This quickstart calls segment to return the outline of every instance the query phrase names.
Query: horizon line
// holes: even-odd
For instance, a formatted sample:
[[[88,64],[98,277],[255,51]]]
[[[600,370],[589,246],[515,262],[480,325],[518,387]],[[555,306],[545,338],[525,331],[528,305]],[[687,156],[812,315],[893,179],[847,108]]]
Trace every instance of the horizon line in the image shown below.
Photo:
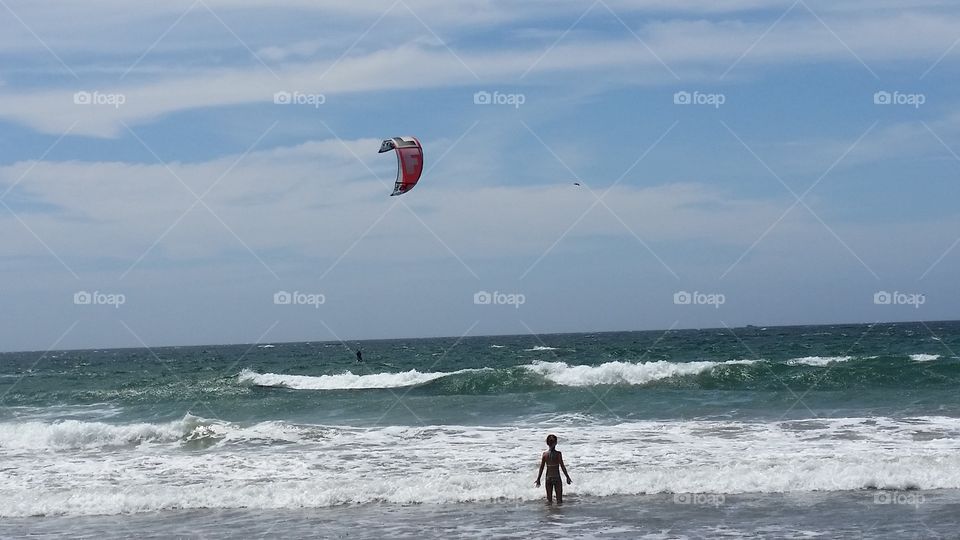
[[[0,351],[0,355],[38,353],[45,355],[52,353],[141,349],[147,350],[177,348],[222,347],[271,345],[278,344],[282,345],[312,343],[324,344],[333,343],[345,345],[349,342],[358,343],[385,341],[435,340],[450,339],[473,339],[491,337],[518,337],[593,334],[656,332],[701,331],[715,330],[728,331],[736,329],[759,328],[757,329],[811,327],[842,326],[892,325],[958,323],[960,319],[940,320],[879,321],[867,322],[847,322],[804,324],[779,324],[771,325],[749,324],[736,326],[656,329],[634,329],[569,331],[534,333],[513,333],[453,336],[436,336],[356,339],[342,340],[337,339],[232,343],[213,343],[120,347],[96,347],[38,350],[20,350]]]

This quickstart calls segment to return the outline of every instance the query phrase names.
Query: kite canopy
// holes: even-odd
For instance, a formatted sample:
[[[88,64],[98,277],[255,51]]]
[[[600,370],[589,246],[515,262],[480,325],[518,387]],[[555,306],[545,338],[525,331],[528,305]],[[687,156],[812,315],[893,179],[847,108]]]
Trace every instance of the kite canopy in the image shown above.
[[[391,196],[401,195],[412,189],[417,183],[423,171],[423,153],[421,145],[415,137],[407,136],[387,139],[382,142],[379,154],[395,149],[398,161],[398,172],[395,184],[395,188]]]

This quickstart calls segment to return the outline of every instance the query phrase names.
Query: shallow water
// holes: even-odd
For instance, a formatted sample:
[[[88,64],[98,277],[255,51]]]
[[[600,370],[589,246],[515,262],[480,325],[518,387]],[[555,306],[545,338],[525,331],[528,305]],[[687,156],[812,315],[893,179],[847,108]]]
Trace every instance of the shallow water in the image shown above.
[[[548,506],[543,501],[429,505],[403,505],[373,504],[316,509],[278,510],[215,510],[169,511],[131,515],[72,518],[19,518],[0,521],[0,535],[7,537],[54,537],[64,535],[101,538],[254,538],[265,537],[386,538],[527,538],[532,536],[602,538],[639,538],[662,539],[685,538],[886,538],[895,539],[926,538],[957,538],[956,517],[960,511],[960,490],[895,492],[871,491],[761,495],[730,495],[690,494],[645,496],[577,497],[573,489],[565,504]]]

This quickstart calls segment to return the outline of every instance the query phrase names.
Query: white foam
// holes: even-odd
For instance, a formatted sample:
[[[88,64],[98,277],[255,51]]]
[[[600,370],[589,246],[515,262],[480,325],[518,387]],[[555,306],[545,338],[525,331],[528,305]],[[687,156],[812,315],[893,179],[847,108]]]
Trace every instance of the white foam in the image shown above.
[[[238,374],[238,380],[252,383],[260,386],[283,387],[294,389],[317,390],[332,390],[394,388],[405,387],[420,384],[451,375],[467,372],[475,370],[461,370],[453,372],[430,372],[422,373],[416,370],[394,373],[389,372],[361,375],[347,371],[341,374],[314,376],[278,374],[270,373],[259,373],[245,369]]]
[[[499,345],[493,344],[495,345],[490,345],[490,348],[505,348],[505,346],[503,345]]]
[[[745,359],[720,362],[707,361],[689,362],[673,362],[661,361],[641,363],[634,363],[615,361],[594,366],[588,365],[569,365],[563,362],[535,361],[531,364],[519,366],[540,375],[557,384],[568,386],[585,386],[619,384],[644,384],[669,377],[696,374],[724,365],[748,365],[758,361]],[[411,386],[453,375],[478,371],[493,371],[491,367],[476,369],[466,369],[450,372],[421,372],[414,370],[396,373],[388,372],[360,375],[347,371],[341,374],[314,376],[260,373],[245,369],[238,374],[238,380],[262,386],[279,387],[307,390],[333,390],[394,388]]]
[[[533,346],[535,347],[528,349],[524,350],[528,352],[545,351],[559,350],[559,348],[547,346],[543,346],[537,345],[539,346]]]
[[[941,355],[935,354],[926,354],[920,353],[918,354],[911,354],[910,356],[911,360],[918,362],[924,362],[933,361],[941,358]]]
[[[543,448],[544,427],[392,426],[362,429],[265,422],[246,427],[225,423],[207,424],[220,432],[216,446],[183,452],[184,441],[117,448],[107,452],[24,452],[13,454],[0,448],[4,480],[0,488],[0,517],[109,514],[192,508],[300,508],[376,502],[403,504],[541,499],[544,492],[532,485],[539,453]],[[844,418],[781,422],[653,421],[572,427],[567,425],[549,427],[561,438],[559,448],[575,483],[566,490],[581,497],[654,493],[760,493],[878,489],[960,489],[960,418],[923,417],[900,420],[885,418]],[[262,444],[262,440],[280,441],[286,444]]]
[[[182,420],[157,424],[146,423],[124,424],[112,424],[71,419],[51,422],[32,421],[9,423],[0,423],[0,450],[33,451],[47,451],[77,449],[97,449],[130,446],[150,442],[172,442],[198,435],[205,430],[215,429],[212,424],[205,424],[204,420],[187,414]]]
[[[817,356],[810,356],[791,359],[785,363],[792,365],[807,365],[819,367],[825,366],[831,363],[838,362],[845,362],[853,359],[853,356],[829,356],[825,357]]]
[[[277,421],[260,422],[251,426],[243,426],[223,421],[207,419],[187,414],[180,420],[162,423],[111,424],[73,420],[46,422],[31,421],[15,423],[0,423],[0,453],[49,452],[135,448],[141,445],[166,445],[170,447],[192,446],[200,440],[211,444],[230,444],[238,442],[253,442],[290,443],[302,441],[304,430],[309,431],[306,439],[321,437],[337,431],[337,428],[305,427]]]
[[[269,344],[265,344],[263,345],[259,345],[258,348],[274,348],[275,346],[276,345]]]
[[[542,362],[538,361],[524,367],[529,370],[542,375],[554,383],[566,386],[584,386],[622,384],[638,385],[677,376],[700,374],[721,365],[739,365],[755,363],[753,360],[735,360],[724,362],[702,361],[680,363],[663,361],[636,363],[614,361],[595,366],[585,365],[569,365],[563,362]]]

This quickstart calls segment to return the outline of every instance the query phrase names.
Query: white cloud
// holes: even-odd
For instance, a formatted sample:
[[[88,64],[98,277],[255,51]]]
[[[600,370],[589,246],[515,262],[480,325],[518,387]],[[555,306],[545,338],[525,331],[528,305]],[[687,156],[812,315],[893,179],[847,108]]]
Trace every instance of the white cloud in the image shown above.
[[[357,140],[344,143],[372,167],[375,175],[338,141],[326,140],[285,148],[252,152],[211,190],[205,200],[216,216],[199,204],[184,218],[195,198],[165,166],[111,162],[23,162],[0,169],[3,187],[33,168],[7,199],[28,225],[69,265],[92,268],[110,260],[124,268],[143,254],[175,221],[181,220],[147,257],[146,265],[159,261],[217,267],[232,253],[245,253],[244,243],[271,264],[282,265],[287,261],[332,261],[349,250],[349,259],[395,264],[451,259],[450,250],[469,261],[540,256],[574,223],[579,222],[554,249],[553,254],[586,253],[598,239],[618,239],[646,253],[634,234],[658,251],[672,252],[672,246],[698,245],[731,260],[711,259],[719,274],[767,230],[792,203],[786,194],[767,200],[736,196],[705,183],[668,184],[646,187],[621,185],[612,189],[605,202],[588,211],[595,201],[587,186],[576,187],[566,180],[540,185],[496,185],[480,171],[470,184],[442,184],[427,176],[413,193],[398,199],[388,197],[396,163],[387,156],[374,154],[377,140]],[[797,245],[813,252],[825,250],[846,263],[858,264],[824,227],[800,207],[776,225],[775,231],[751,253],[782,258],[800,272],[807,265],[796,262]],[[900,259],[888,249],[911,225],[887,225],[889,236],[872,234],[869,228],[830,222],[831,226],[858,251],[864,246],[877,256],[868,264]],[[8,213],[0,216],[8,235],[0,251],[5,258],[46,260],[48,251]],[[200,163],[169,163],[170,169],[200,195],[237,159],[236,155]],[[917,261],[932,260],[945,241],[943,224]],[[691,264],[689,253],[677,262],[665,253],[663,259],[682,268]],[[40,204],[57,210],[30,210]],[[455,150],[447,159],[458,160]]]
[[[309,258],[335,258],[345,251],[377,218],[386,214],[364,243],[354,248],[354,256],[386,260],[450,256],[410,210],[447,243],[469,258],[493,258],[542,252],[595,201],[585,187],[577,188],[567,181],[524,187],[483,184],[434,185],[428,177],[413,193],[399,200],[388,197],[396,163],[388,157],[371,153],[378,141],[364,140],[346,142],[374,168],[379,180],[337,141],[310,142],[296,147],[253,152],[211,190],[205,201],[242,240],[259,252],[282,251]],[[23,211],[22,217],[64,260],[134,260],[192,205],[195,199],[177,177],[200,195],[237,159],[231,156],[196,164],[169,163],[174,175],[163,166],[110,162],[23,162],[0,169],[5,186],[33,167],[8,199],[15,209],[30,208],[15,201],[29,201],[51,206],[57,211]],[[779,203],[734,198],[703,185],[664,185],[642,188],[619,186],[606,199],[608,205],[636,232],[652,243],[697,240],[739,245],[751,241],[752,234],[777,218]],[[161,243],[156,255],[177,259],[209,259],[243,247],[203,206],[197,206]],[[569,235],[572,242],[596,236],[631,237],[619,221],[598,204]],[[4,257],[44,256],[46,250],[9,215],[0,217],[9,230],[19,230],[2,248]]]
[[[912,120],[889,121],[879,115],[875,120],[864,119],[846,129],[843,137],[832,134],[814,138],[807,138],[784,141],[745,141],[779,174],[803,174],[809,177],[808,185],[835,163],[834,171],[856,168],[865,164],[888,162],[892,160],[909,160],[914,163],[938,159],[955,159],[950,151],[960,154],[960,146],[957,142],[960,138],[960,113],[948,112],[946,116]],[[868,92],[860,96],[861,101],[868,102],[873,98]],[[876,125],[867,133],[874,121]]]
[[[758,42],[771,21],[673,19],[649,22],[637,30],[657,56],[651,53],[625,30],[611,37],[598,37],[578,27],[549,50],[550,37],[515,48],[454,45],[455,55],[442,46],[422,44],[423,36],[434,38],[417,23],[407,35],[384,42],[373,33],[355,50],[337,62],[343,51],[312,40],[265,46],[259,50],[273,65],[270,70],[252,60],[248,67],[223,68],[215,61],[208,70],[157,72],[150,76],[149,56],[135,82],[101,78],[56,89],[27,89],[6,87],[0,95],[0,117],[16,121],[46,133],[59,134],[75,123],[74,133],[106,137],[116,136],[124,131],[121,122],[137,125],[177,111],[268,102],[277,90],[321,92],[327,96],[332,107],[338,95],[361,92],[490,84],[538,83],[561,73],[569,85],[571,73],[607,73],[610,79],[629,78],[633,84],[676,84],[676,79],[660,63],[661,59],[684,80],[715,80],[749,51],[732,73],[734,78],[756,67],[814,61],[843,62],[852,72],[868,76],[851,51],[880,72],[880,63],[895,60],[913,61],[918,77],[954,42],[960,19],[955,15],[917,12],[853,15],[843,12],[828,19],[829,29],[804,10],[797,7],[794,13]],[[94,91],[123,93],[127,101],[120,107],[78,107],[72,102],[75,91]],[[322,47],[323,60],[289,61],[319,54]],[[528,77],[519,78],[535,65]],[[612,17],[600,11],[596,17]],[[593,75],[584,81],[597,81]]]

